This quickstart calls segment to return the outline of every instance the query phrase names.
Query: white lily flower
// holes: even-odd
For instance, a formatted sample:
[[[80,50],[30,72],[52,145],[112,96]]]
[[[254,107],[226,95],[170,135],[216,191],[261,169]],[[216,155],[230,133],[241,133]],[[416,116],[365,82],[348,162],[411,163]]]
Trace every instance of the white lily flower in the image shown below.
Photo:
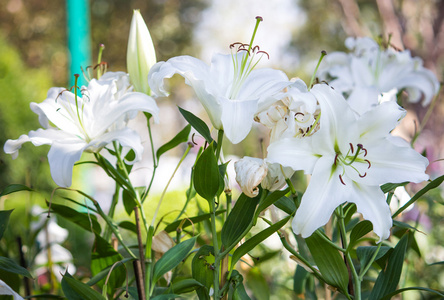
[[[100,80],[92,79],[87,87],[78,90],[74,93],[62,88],[51,88],[48,92],[47,99],[39,104],[31,103],[31,109],[39,116],[39,120],[43,128],[35,131],[30,131],[28,135],[22,135],[16,140],[8,140],[4,146],[4,151],[14,158],[18,157],[18,151],[24,142],[31,142],[36,146],[47,144],[51,146],[48,157],[52,177],[56,184],[62,187],[69,187],[72,182],[72,174],[74,163],[78,161],[84,151],[93,152],[98,152],[113,141],[117,141],[124,147],[132,148],[136,155],[134,162],[140,160],[143,150],[139,135],[134,131],[126,127],[126,121],[135,117],[138,111],[145,111],[153,115],[155,121],[158,121],[158,108],[154,100],[145,94],[131,91],[127,85],[128,79],[124,80],[126,75],[122,77],[120,73],[104,74]],[[50,126],[49,121],[56,126]]]
[[[259,184],[265,189],[272,191],[280,189],[286,185],[285,179],[291,177],[295,171],[288,167],[281,168],[280,164],[270,164],[265,160],[246,156],[234,163],[236,174],[236,180],[241,188],[242,192],[249,197],[253,198],[257,196],[259,192],[258,188]]]
[[[168,96],[163,83],[165,78],[171,78],[174,74],[178,74],[185,78],[185,82],[192,87],[207,113],[215,129],[223,129],[226,136],[233,144],[237,144],[247,136],[251,129],[255,114],[260,111],[265,110],[270,104],[270,97],[277,93],[290,84],[286,75],[279,70],[267,69],[252,70],[259,60],[254,61],[255,54],[241,51],[236,54],[230,55],[214,54],[210,67],[200,60],[189,56],[181,56],[172,58],[165,62],[160,62],[153,66],[150,72],[148,81],[153,93],[157,96]],[[254,47],[250,52],[256,51]]]
[[[316,85],[311,90],[321,107],[320,129],[313,135],[303,138],[286,138],[271,144],[268,148],[268,161],[290,167],[294,170],[304,170],[306,174],[312,174],[311,180],[293,220],[292,226],[295,233],[307,238],[318,228],[326,224],[335,208],[345,202],[354,203],[364,218],[372,222],[374,232],[382,239],[389,238],[392,223],[391,214],[380,185],[388,182],[397,183],[408,181],[417,183],[428,179],[425,170],[429,161],[407,145],[401,143],[400,138],[392,137],[389,133],[397,124],[406,112],[394,102],[387,102],[360,116],[356,115],[340,93],[325,85]]]
[[[150,90],[148,83],[148,74],[150,69],[157,61],[154,46],[149,31],[141,15],[139,10],[134,10],[133,16],[130,29],[127,52],[127,67],[130,78],[134,86],[135,91],[149,94]]]
[[[23,300],[24,298],[22,297],[17,293],[9,286],[4,282],[5,281],[0,280],[0,295],[12,295],[14,300]]]
[[[353,53],[334,52],[325,57],[323,66],[319,73],[320,80],[332,80],[328,83],[346,96],[351,106],[357,113],[361,114],[389,98],[392,101],[396,101],[396,94],[403,89],[408,93],[408,101],[417,103],[423,95],[422,105],[428,105],[439,90],[439,83],[435,75],[429,70],[423,67],[422,60],[418,57],[412,57],[409,50],[397,51],[391,48],[383,49],[373,40],[369,38],[347,38],[346,45]],[[383,95],[388,92],[391,95]]]

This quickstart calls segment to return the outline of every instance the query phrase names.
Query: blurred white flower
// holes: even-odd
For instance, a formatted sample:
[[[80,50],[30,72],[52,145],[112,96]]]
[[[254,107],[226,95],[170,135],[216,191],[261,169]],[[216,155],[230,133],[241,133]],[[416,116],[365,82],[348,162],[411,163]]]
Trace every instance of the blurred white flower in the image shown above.
[[[326,80],[338,91],[345,95],[350,105],[357,113],[362,114],[385,100],[396,101],[396,94],[403,89],[408,93],[409,102],[419,102],[423,96],[422,105],[428,105],[439,90],[439,83],[434,73],[423,67],[423,61],[418,57],[412,57],[409,50],[399,51],[389,47],[385,48],[369,38],[350,38],[345,41],[347,47],[352,53],[334,52],[326,56],[318,74],[321,80]]]
[[[92,79],[87,87],[75,88],[74,93],[62,88],[51,88],[48,92],[47,99],[39,104],[31,103],[31,108],[39,117],[39,121],[43,128],[36,131],[30,131],[28,135],[22,135],[16,140],[8,140],[4,146],[4,151],[14,158],[18,157],[18,151],[24,142],[31,142],[36,146],[47,144],[51,146],[48,157],[52,177],[56,184],[63,187],[69,187],[72,182],[72,174],[74,163],[78,161],[84,151],[93,152],[98,152],[113,141],[117,141],[124,147],[132,148],[136,155],[135,161],[139,160],[143,151],[139,135],[134,131],[126,127],[126,122],[135,117],[138,111],[146,111],[153,115],[154,119],[158,120],[158,108],[154,100],[145,94],[131,91],[127,75],[123,73],[106,73],[98,80]],[[50,126],[49,121],[56,126]]]
[[[320,129],[312,136],[301,138],[286,138],[273,143],[268,148],[267,161],[290,167],[294,170],[304,170],[306,174],[313,174],[291,225],[295,233],[307,238],[318,228],[326,224],[335,208],[345,202],[354,203],[364,218],[372,222],[374,231],[382,240],[389,237],[392,224],[391,214],[380,185],[389,182],[396,183],[408,181],[417,183],[429,179],[425,172],[428,160],[408,146],[402,145],[398,139],[389,134],[406,112],[395,103],[387,102],[358,117],[352,110],[341,94],[326,85],[315,85],[311,90],[321,107]]]

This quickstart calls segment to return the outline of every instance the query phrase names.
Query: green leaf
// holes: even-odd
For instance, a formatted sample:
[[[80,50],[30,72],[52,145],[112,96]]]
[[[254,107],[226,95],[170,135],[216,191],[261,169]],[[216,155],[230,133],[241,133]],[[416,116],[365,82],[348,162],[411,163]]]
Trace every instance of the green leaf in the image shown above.
[[[11,210],[0,211],[0,239],[2,238],[5,231],[7,227],[9,222],[10,214],[12,213],[13,209]]]
[[[347,291],[348,281],[349,281],[348,270],[340,253],[329,243],[320,236],[322,233],[319,231],[315,231],[311,236],[305,239],[307,245],[312,255],[316,265],[318,268],[324,279],[328,284],[338,288],[342,291]]]
[[[398,243],[395,247],[392,253],[390,254],[386,268],[382,271],[377,278],[374,286],[370,295],[369,299],[379,299],[395,291],[400,279],[405,255],[409,238],[409,234],[405,234]]]
[[[260,194],[254,198],[251,198],[242,193],[239,197],[230,213],[227,218],[224,224],[221,232],[221,236],[222,244],[227,248],[238,241],[242,238],[242,234],[246,235],[245,231],[251,223],[253,219],[256,207],[260,198]]]
[[[271,235],[277,231],[287,223],[291,216],[287,216],[287,217],[276,223],[267,228],[249,239],[234,251],[232,258],[231,265],[233,267],[241,257],[253,249],[257,245],[259,244]]]
[[[219,189],[220,181],[220,174],[219,169],[216,158],[213,148],[213,144],[210,144],[203,152],[197,161],[194,169],[193,178],[194,186],[198,194],[206,200],[211,202],[216,195]]]
[[[429,183],[429,184],[415,194],[405,205],[400,208],[393,214],[392,218],[394,218],[406,209],[417,200],[427,192],[432,189],[437,188],[444,180],[444,175],[442,175]]]
[[[177,294],[181,294],[190,292],[194,291],[203,286],[201,283],[196,280],[191,278],[188,278],[172,283],[169,289],[173,292]]]
[[[90,286],[75,279],[67,272],[63,276],[62,282],[61,283],[63,292],[68,300],[82,300],[86,299],[91,300],[105,300],[107,299],[90,287]]]
[[[16,262],[9,258],[5,257],[0,257],[0,269],[13,273],[25,276],[32,279],[33,278],[27,269],[24,268],[17,264]]]
[[[399,221],[394,220],[393,222],[393,226],[394,226],[404,229],[408,229],[419,232],[420,231],[416,228],[406,223]]]
[[[157,282],[164,274],[179,265],[181,261],[185,259],[194,246],[197,237],[192,237],[194,238],[189,239],[178,244],[169,250],[158,260],[154,266],[153,275],[153,282]]]
[[[367,220],[364,220],[355,225],[352,230],[350,234],[349,250],[360,238],[361,238],[370,232],[373,228],[373,226],[371,222]]]
[[[224,178],[226,174],[227,164],[228,166],[229,161],[225,163],[218,166],[219,168],[220,177],[219,178],[219,190],[218,188],[217,196],[220,196],[225,189],[225,183]]]
[[[206,213],[208,214],[204,214],[194,217],[183,219],[178,220],[168,225],[164,228],[165,231],[169,233],[175,231],[179,226],[182,222],[184,222],[181,228],[184,228],[197,223],[207,220],[211,217],[212,213]],[[217,211],[216,214],[217,215],[224,213],[227,210],[223,209]]]
[[[408,183],[409,182],[404,182],[402,183],[388,183],[384,184],[381,186],[381,190],[385,193],[392,191],[398,187],[407,185]]]
[[[118,224],[118,226],[121,228],[123,228],[128,230],[136,234],[137,234],[137,228],[135,224],[129,221],[123,221]]]
[[[28,296],[22,298],[27,299],[32,299],[36,298],[51,299],[65,299],[65,297],[57,295],[49,294],[41,294],[35,295],[36,294]]]
[[[444,261],[438,261],[440,262],[436,262],[428,265],[428,266],[437,265],[444,264]]]
[[[196,116],[190,112],[186,110],[179,107],[178,108],[179,110],[182,115],[192,127],[196,129],[196,131],[200,133],[206,140],[210,145],[213,141],[215,147],[217,146],[216,142],[212,139],[210,131],[206,123]]]
[[[289,192],[289,188],[288,188],[284,190],[278,190],[271,193],[262,201],[259,204],[256,212],[256,216],[257,216],[263,211],[271,205],[273,204],[282,198]],[[295,203],[292,200],[293,204]]]
[[[126,274],[125,270],[121,268],[122,264],[117,262],[122,262],[123,258],[107,241],[97,234],[95,236],[95,242],[93,246],[93,250],[91,256],[91,271],[93,276],[98,274],[107,269],[110,270],[115,263],[117,263],[112,270],[112,272],[109,278],[107,285],[107,290],[108,294],[112,294],[116,288],[121,287],[126,278]],[[96,282],[99,287],[103,288],[105,282],[105,278],[103,278],[97,282]]]
[[[104,269],[92,277],[86,284],[90,286],[91,286],[97,283],[101,280],[105,278],[108,274],[110,270],[112,267],[112,265]],[[131,258],[127,258],[120,260],[122,261],[117,262],[115,266],[114,265],[114,269],[130,261],[134,260],[134,259],[130,257]]]
[[[376,246],[364,246],[362,247],[358,247],[356,250],[358,259],[359,259],[361,267],[361,269],[368,265],[370,261],[378,247]],[[377,260],[381,258],[392,248],[390,247],[385,246],[381,246],[379,251],[374,260],[376,261]]]
[[[302,294],[304,293],[304,289],[306,278],[308,274],[308,273],[303,267],[298,264],[296,268],[295,273],[293,279],[293,290],[297,295]]]
[[[125,167],[127,171],[128,174],[131,173],[132,167],[135,165],[133,164],[127,164],[126,161],[128,162],[132,162],[134,161],[136,157],[135,153],[133,149],[130,149],[126,155],[125,158],[125,163]]]
[[[162,295],[158,295],[150,299],[153,300],[169,300],[178,298],[182,298],[181,297],[180,295],[172,294],[160,294]]]
[[[247,274],[246,283],[248,287],[253,293],[255,299],[260,300],[269,300],[270,298],[270,290],[269,285],[266,280],[263,273],[257,268],[251,268]]]
[[[389,300],[394,296],[403,292],[411,290],[426,291],[441,297],[444,298],[444,294],[442,292],[434,290],[429,288],[421,287],[407,287],[409,288],[405,288],[397,290],[391,293],[386,295],[379,300]]]
[[[214,274],[214,270],[211,268],[214,262],[214,251],[213,247],[208,245],[203,245],[197,252],[193,258],[192,263],[192,277],[202,285],[196,292],[200,300],[206,299],[210,300],[209,293],[210,288],[213,283]]]
[[[297,208],[293,200],[285,196],[277,200],[274,204],[276,207],[280,209],[286,213],[290,215],[293,215]]]
[[[228,299],[239,300],[251,300],[247,293],[243,284],[243,277],[237,270],[233,270],[230,280],[229,290]]]
[[[33,191],[32,189],[24,185],[20,184],[12,184],[7,186],[1,191],[0,196],[0,197],[13,193],[21,191]]]
[[[125,210],[129,217],[133,212],[134,210],[135,209],[133,208],[137,206],[137,203],[133,195],[129,193],[125,188],[122,192],[122,197],[123,203]]]
[[[178,133],[175,137],[165,144],[158,149],[156,153],[157,160],[159,160],[160,156],[166,152],[174,148],[180,144],[188,141],[189,136],[191,129],[191,125],[187,125],[183,130]]]
[[[81,213],[69,207],[62,205],[51,203],[51,210],[62,217],[76,224],[86,230],[92,232],[96,233],[100,235],[101,231],[101,228],[99,224],[95,215],[90,213]]]

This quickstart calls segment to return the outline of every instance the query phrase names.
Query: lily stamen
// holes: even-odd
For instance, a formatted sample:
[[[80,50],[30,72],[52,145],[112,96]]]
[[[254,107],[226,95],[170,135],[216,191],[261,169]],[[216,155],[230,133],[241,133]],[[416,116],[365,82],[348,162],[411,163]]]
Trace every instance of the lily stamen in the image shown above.
[[[342,177],[340,173],[339,176],[339,178],[341,182],[344,186],[346,185],[345,182],[344,182]]]

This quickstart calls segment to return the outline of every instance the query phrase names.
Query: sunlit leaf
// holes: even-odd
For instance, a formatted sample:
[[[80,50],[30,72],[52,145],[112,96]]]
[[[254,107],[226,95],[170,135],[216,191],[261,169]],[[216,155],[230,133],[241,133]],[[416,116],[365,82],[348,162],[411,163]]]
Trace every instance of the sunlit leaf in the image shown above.
[[[198,159],[196,163],[193,175],[193,180],[196,191],[199,195],[208,201],[213,201],[213,199],[216,195],[219,189],[220,182],[220,174],[219,169],[212,145],[211,143],[203,152]]]
[[[191,130],[191,125],[188,125],[183,129],[172,139],[159,148],[156,153],[157,160],[159,160],[160,156],[166,152],[174,148],[180,144],[188,141],[190,132]]]
[[[13,273],[21,275],[32,279],[33,278],[27,269],[24,268],[11,259],[6,257],[1,257],[0,255],[0,269]]]
[[[21,191],[32,191],[32,189],[24,185],[20,184],[12,184],[7,186],[1,191],[0,196],[0,197],[13,193]]]
[[[217,146],[216,142],[212,139],[210,131],[206,123],[196,116],[190,112],[186,110],[179,107],[178,108],[179,110],[182,115],[193,128],[204,137],[209,144],[214,143],[215,147]]]

